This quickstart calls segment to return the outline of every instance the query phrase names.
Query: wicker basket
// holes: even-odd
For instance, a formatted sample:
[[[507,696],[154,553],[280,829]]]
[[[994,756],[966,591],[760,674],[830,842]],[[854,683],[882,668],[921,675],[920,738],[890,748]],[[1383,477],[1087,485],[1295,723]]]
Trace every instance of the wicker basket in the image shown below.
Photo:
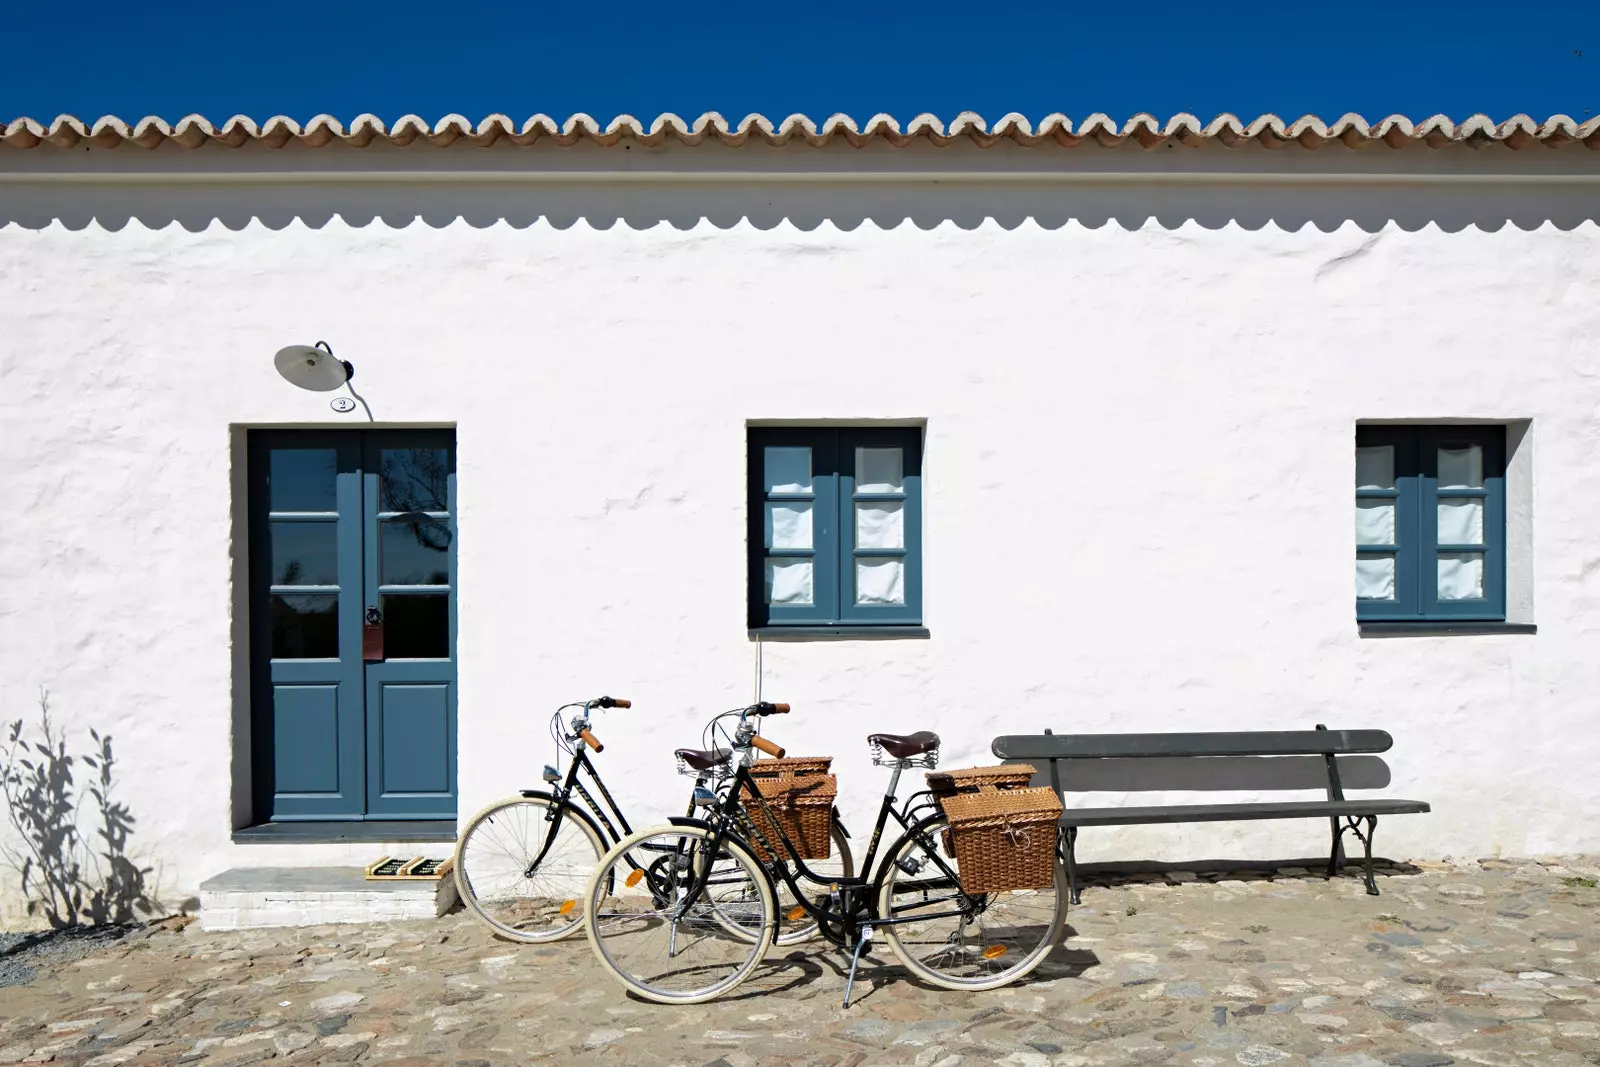
[[[837,793],[836,777],[828,774],[810,774],[801,776],[789,775],[755,778],[755,784],[771,813],[802,859],[826,859],[831,853],[831,817]],[[760,805],[748,801],[743,805],[748,818],[773,847],[784,853],[778,831]],[[762,862],[771,862],[774,856],[752,835],[751,844]]]
[[[805,777],[827,774],[831,765],[832,757],[788,757],[758,759],[750,764],[748,769],[751,777],[756,779],[778,777]]]
[[[950,824],[950,834],[963,890],[971,894],[1051,887],[1055,878],[1057,827],[1064,807],[1058,795],[1050,788],[1018,788],[1006,790],[987,789],[945,797],[940,801]]]
[[[929,787],[936,797],[940,799],[957,794],[976,792],[985,788],[1007,790],[1028,787],[1036,773],[1035,768],[1025,764],[1004,765],[931,772],[926,776]]]

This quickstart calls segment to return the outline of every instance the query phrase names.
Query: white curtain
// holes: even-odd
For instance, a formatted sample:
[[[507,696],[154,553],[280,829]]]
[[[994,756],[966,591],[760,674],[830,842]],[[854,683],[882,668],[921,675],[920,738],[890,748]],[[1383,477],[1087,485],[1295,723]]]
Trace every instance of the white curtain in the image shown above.
[[[905,543],[904,532],[904,504],[897,502],[857,502],[856,507],[856,548],[903,548]]]
[[[1483,595],[1483,555],[1479,553],[1447,553],[1439,553],[1437,568],[1438,596],[1440,600],[1482,599]]]
[[[773,605],[806,606],[813,604],[813,564],[811,559],[768,558],[766,565],[766,582],[768,590],[768,603]]]
[[[1387,554],[1380,556],[1356,557],[1356,595],[1358,599],[1377,600],[1393,600],[1395,596],[1395,577],[1396,561],[1394,555]]]
[[[1457,448],[1439,448],[1438,453],[1438,488],[1483,488],[1483,449],[1478,444]]]
[[[856,603],[867,605],[896,605],[905,603],[903,561],[899,558],[870,558],[857,560],[856,573]]]

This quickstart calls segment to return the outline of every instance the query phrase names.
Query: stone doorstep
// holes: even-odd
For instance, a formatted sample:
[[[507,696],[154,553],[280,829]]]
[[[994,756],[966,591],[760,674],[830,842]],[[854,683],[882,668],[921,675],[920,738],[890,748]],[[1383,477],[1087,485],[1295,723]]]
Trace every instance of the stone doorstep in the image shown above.
[[[436,918],[451,910],[457,899],[453,877],[433,881],[367,880],[361,867],[323,867],[319,868],[234,868],[200,883],[200,926],[208,931],[307,926],[340,923],[370,923]]]

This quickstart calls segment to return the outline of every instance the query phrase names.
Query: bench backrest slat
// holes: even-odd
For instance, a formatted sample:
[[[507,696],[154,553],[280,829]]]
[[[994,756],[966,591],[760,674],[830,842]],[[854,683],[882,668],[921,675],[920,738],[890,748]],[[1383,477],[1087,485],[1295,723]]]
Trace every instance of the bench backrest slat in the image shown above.
[[[1053,734],[1003,735],[993,740],[992,752],[1001,759],[1020,760],[1166,757],[1330,755],[1383,753],[1392,747],[1392,737],[1383,730],[1309,730],[1293,731],[1102,734]]]
[[[1037,772],[1033,785],[1053,787],[1058,793],[1217,792],[1307,790],[1330,791],[1330,779],[1322,756],[1286,756],[1282,757],[1140,758],[1104,758],[1073,760],[1018,760],[1033,765]],[[1344,790],[1384,789],[1391,785],[1392,773],[1382,757],[1374,755],[1336,756]]]

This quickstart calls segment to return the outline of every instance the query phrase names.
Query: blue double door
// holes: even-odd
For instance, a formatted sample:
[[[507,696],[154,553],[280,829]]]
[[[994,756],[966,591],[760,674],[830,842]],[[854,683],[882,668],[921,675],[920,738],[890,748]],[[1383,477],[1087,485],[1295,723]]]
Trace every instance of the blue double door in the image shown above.
[[[251,431],[249,444],[253,779],[256,820],[263,821],[454,819],[456,814],[456,491],[454,434],[450,430],[411,431]]]

